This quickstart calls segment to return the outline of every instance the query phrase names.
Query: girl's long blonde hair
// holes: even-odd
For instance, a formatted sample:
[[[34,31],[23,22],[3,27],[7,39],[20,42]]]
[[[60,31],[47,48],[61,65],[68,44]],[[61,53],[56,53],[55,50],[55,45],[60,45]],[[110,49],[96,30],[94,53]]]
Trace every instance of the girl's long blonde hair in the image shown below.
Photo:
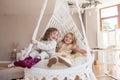
[[[71,44],[75,45],[76,43],[76,39],[75,35],[71,32],[70,32],[66,34],[65,34],[64,38],[62,40],[63,44],[64,42],[65,37],[69,34],[72,36],[72,43]]]

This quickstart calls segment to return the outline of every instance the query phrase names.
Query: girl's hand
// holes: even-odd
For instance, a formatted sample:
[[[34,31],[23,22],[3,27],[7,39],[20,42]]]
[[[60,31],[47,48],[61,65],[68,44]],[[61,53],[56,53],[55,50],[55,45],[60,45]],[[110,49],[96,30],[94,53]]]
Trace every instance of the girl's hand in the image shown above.
[[[36,40],[31,40],[31,43],[35,45],[39,42]]]

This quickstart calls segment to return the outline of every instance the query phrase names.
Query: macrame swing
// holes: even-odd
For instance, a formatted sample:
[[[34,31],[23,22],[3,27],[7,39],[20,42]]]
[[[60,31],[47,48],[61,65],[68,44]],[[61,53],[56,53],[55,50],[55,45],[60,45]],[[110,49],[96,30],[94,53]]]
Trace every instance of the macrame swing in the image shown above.
[[[76,0],[76,4],[78,12],[79,18],[81,25],[83,33],[83,37],[81,34],[78,28],[74,22],[69,12],[69,7],[68,9],[67,1],[65,0],[56,0],[56,2],[53,14],[52,15],[43,33],[43,35],[46,30],[46,29],[52,26],[52,27],[56,27],[60,32],[60,36],[58,37],[62,38],[66,33],[71,31],[72,32],[76,35],[77,39],[77,44],[82,48],[86,48],[87,52],[86,58],[84,63],[81,64],[80,61],[81,61],[80,58],[75,59],[75,61],[73,61],[77,64],[73,64],[73,66],[69,68],[63,67],[58,69],[58,65],[56,68],[48,68],[44,66],[40,67],[41,66],[34,66],[30,69],[25,68],[25,80],[96,80],[96,78],[92,70],[93,60],[94,62],[94,55],[93,57],[90,53],[90,50],[85,33],[84,27],[81,16],[80,11],[79,5],[77,0]],[[33,35],[32,39],[36,39],[37,34],[39,27],[40,24],[46,7],[47,3],[48,0],[44,0],[43,8],[42,8],[38,22],[34,32]],[[28,56],[30,51],[31,51],[33,45],[31,44],[30,44],[27,50],[27,54],[24,57]],[[45,61],[41,62],[40,62],[43,66],[45,62]],[[83,38],[84,35],[84,40]],[[48,61],[47,59],[46,62]]]

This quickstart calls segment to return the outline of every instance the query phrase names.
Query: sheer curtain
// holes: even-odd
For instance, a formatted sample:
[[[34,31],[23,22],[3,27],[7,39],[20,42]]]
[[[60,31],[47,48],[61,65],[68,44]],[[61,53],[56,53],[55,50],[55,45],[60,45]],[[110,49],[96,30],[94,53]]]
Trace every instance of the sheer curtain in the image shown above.
[[[120,57],[119,59],[120,53],[120,49],[119,51],[120,47],[120,29],[116,29],[111,31],[105,32],[98,32],[98,46],[99,48],[103,48],[105,50],[101,52],[98,52],[98,61],[102,64],[107,65],[105,66],[107,71],[108,69],[109,71],[109,65],[113,66],[114,68],[115,66],[120,64]],[[113,69],[111,68],[110,68],[111,70]]]

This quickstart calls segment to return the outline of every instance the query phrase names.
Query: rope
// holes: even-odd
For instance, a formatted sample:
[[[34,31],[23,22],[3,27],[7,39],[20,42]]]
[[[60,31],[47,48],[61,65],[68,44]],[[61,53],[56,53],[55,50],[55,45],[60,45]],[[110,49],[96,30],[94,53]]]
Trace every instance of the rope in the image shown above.
[[[87,38],[86,39],[86,35],[83,22],[82,19],[80,11],[80,8],[78,2],[79,4],[78,0],[76,0],[77,11],[78,11],[79,18],[81,25],[84,37],[86,45],[88,56],[86,57],[91,57],[90,50]]]
[[[35,40],[39,29],[40,24],[44,14],[47,3],[48,0],[44,0],[44,6],[43,4],[42,8],[38,21],[35,29],[32,37],[32,40]],[[28,56],[33,46],[34,45],[30,43],[27,49],[27,53],[25,54],[24,58]]]

